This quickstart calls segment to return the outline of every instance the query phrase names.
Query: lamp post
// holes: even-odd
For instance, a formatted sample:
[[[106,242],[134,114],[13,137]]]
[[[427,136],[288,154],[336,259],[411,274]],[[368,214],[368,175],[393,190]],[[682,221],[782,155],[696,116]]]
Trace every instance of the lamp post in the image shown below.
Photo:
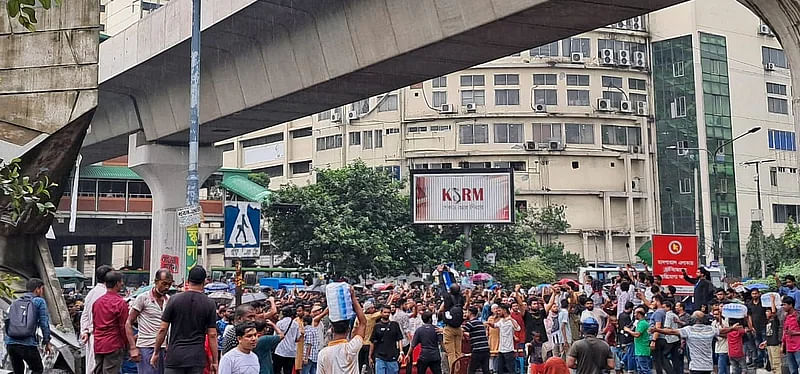
[[[756,175],[755,179],[757,186],[757,200],[758,212],[752,221],[753,223],[757,222],[761,231],[761,235],[759,237],[759,248],[760,256],[761,274],[762,278],[766,278],[766,258],[763,246],[763,215],[761,194],[760,181],[760,167],[762,163],[771,163],[777,161],[774,159],[766,159],[762,160],[755,160],[744,162],[743,165],[748,166],[755,165]]]
[[[753,134],[761,130],[761,126],[756,126],[741,134],[717,146],[713,152],[705,148],[679,148],[675,145],[667,146],[666,149],[671,150],[686,150],[705,151],[712,159],[712,178],[716,180],[717,178],[717,157],[720,151],[737,140],[738,140],[748,135]],[[715,236],[713,230],[713,223],[712,225],[712,241],[717,248],[718,252],[717,259],[723,263],[721,249],[719,245],[720,241],[714,241]],[[706,261],[710,261],[713,257],[714,259],[713,248],[707,248],[705,253]],[[719,206],[716,194],[713,195],[712,202],[717,209],[719,216]],[[718,228],[722,222],[717,222],[717,226]],[[722,155],[723,163],[724,161],[724,151]],[[718,180],[717,183],[719,185]]]
[[[665,187],[665,191],[668,193],[669,201],[670,213],[671,229],[671,233],[675,235],[675,228],[674,209],[672,191],[674,190],[670,187]]]

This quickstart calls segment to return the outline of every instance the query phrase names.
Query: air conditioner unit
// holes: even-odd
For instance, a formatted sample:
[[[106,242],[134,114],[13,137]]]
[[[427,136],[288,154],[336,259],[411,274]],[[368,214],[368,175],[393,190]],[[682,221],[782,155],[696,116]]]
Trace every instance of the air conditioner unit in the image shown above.
[[[640,31],[644,31],[643,18],[642,16],[638,16],[632,18],[628,20],[628,29],[633,30]]]
[[[620,112],[627,113],[633,113],[633,107],[632,102],[628,101],[621,101],[620,104]]]
[[[534,107],[534,111],[537,113],[547,113],[547,106],[544,104],[535,104]]]
[[[602,49],[600,55],[600,63],[603,65],[614,65],[615,61],[614,60],[614,50],[612,49]]]
[[[612,110],[611,105],[611,101],[610,99],[606,99],[600,98],[601,99],[597,99],[597,110],[600,111],[609,112]]]
[[[628,152],[637,154],[642,153],[642,147],[638,145],[629,145],[628,148]]]
[[[537,148],[537,143],[533,141],[526,141],[524,145],[524,149],[527,151],[535,151],[539,148]]]
[[[648,109],[647,102],[641,101],[640,101],[636,103],[636,114],[640,116],[647,116],[648,114]]]
[[[614,26],[619,29],[626,29],[627,27],[627,26],[625,21],[620,21]]]
[[[760,24],[759,29],[759,33],[760,35],[773,36],[773,34],[769,26],[765,24]]]
[[[637,179],[634,179],[630,182],[632,182],[631,191],[634,192],[641,192],[641,181]]]
[[[440,110],[441,113],[450,114],[455,113],[456,111],[456,109],[454,105],[452,104],[442,104]]]
[[[552,150],[563,150],[564,148],[564,146],[562,142],[558,141],[550,141],[549,144],[549,149]]]
[[[775,64],[770,62],[765,64],[764,67],[766,71],[774,71],[776,67]]]
[[[617,64],[620,66],[631,66],[630,53],[628,50],[620,50],[618,53],[618,59]]]
[[[642,69],[646,68],[647,63],[646,58],[646,52],[637,51],[633,53],[633,57],[632,66],[636,68],[640,68]]]
[[[570,62],[573,63],[583,63],[584,56],[583,53],[579,52],[572,52],[570,56]]]
[[[359,115],[357,111],[348,111],[347,116],[348,120],[353,121],[353,120],[357,120],[359,119]]]
[[[331,115],[331,122],[339,123],[343,120],[342,119],[341,113],[335,112],[334,111]]]
[[[476,112],[477,108],[477,105],[474,103],[467,103],[465,106],[465,111],[468,113],[472,113]]]
[[[536,146],[538,150],[549,150],[550,148],[550,143],[548,142],[541,142],[536,144]]]

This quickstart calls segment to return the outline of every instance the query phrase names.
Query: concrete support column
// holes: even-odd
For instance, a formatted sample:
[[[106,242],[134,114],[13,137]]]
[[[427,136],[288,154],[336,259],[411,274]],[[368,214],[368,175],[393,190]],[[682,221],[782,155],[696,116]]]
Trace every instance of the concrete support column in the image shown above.
[[[76,267],[76,268],[79,272],[84,273],[85,267],[85,262],[86,246],[83,244],[81,244],[77,246]]]
[[[188,165],[188,147],[171,146],[158,144],[147,144],[143,133],[137,133],[129,136],[128,164],[147,184],[153,196],[150,262],[151,279],[160,267],[163,254],[178,257],[178,271],[174,276],[177,285],[185,280],[185,264],[186,238],[185,229],[178,224],[175,210],[186,205],[186,181]],[[209,175],[220,168],[222,164],[222,156],[221,151],[212,147],[202,147],[199,151],[198,174],[201,183],[207,179]]]
[[[143,267],[143,270],[148,270],[150,269],[151,257],[151,240],[145,240],[144,243]]]
[[[51,256],[54,266],[59,267],[64,266],[64,257],[63,253],[65,248],[60,244],[52,240],[47,241]]]
[[[106,265],[113,266],[113,242],[101,242],[96,244],[95,261],[95,268],[96,268],[102,265]]]
[[[132,257],[131,266],[136,269],[139,269],[143,267],[144,255],[145,249],[145,245],[144,240],[133,240],[132,249]]]
[[[613,240],[611,226],[612,221],[611,214],[611,199],[609,194],[605,193],[603,196],[603,225],[605,244],[605,260],[609,262],[613,262]]]

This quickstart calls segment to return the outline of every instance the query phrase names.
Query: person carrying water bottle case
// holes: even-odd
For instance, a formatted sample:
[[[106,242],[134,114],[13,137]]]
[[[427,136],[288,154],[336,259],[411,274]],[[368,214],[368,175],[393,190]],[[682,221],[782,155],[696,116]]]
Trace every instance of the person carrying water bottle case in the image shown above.
[[[37,327],[41,330],[43,338],[42,343],[48,355],[52,350],[50,343],[49,316],[46,302],[42,297],[44,293],[44,282],[37,278],[32,278],[26,282],[26,293],[21,297],[13,302],[8,311],[5,321],[5,342],[8,354],[14,373],[25,373],[25,363],[33,374],[43,373],[43,363],[39,352],[36,331]]]

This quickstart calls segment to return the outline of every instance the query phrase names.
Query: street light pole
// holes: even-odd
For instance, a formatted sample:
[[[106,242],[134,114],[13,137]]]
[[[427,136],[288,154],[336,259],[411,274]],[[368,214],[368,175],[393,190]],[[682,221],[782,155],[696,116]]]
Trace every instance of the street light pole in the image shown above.
[[[742,163],[747,166],[755,165],[756,175],[755,179],[757,186],[757,198],[758,214],[752,222],[753,223],[757,223],[761,232],[759,236],[758,241],[760,256],[761,274],[762,278],[766,278],[766,257],[763,245],[763,216],[760,181],[760,168],[761,164],[766,163],[776,162],[776,159],[768,159],[764,160],[755,160]]]
[[[675,226],[674,211],[673,199],[672,192],[672,188],[670,187],[666,187],[665,190],[668,193],[670,210],[671,230],[671,234],[676,234]]]

